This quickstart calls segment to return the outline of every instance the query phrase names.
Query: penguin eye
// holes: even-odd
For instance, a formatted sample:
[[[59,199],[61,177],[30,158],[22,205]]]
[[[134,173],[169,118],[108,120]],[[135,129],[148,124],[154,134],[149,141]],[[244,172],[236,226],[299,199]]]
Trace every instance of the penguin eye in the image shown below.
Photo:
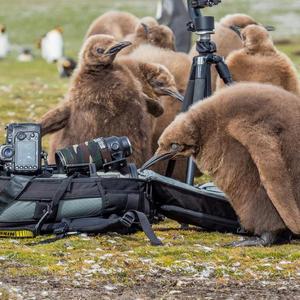
[[[180,145],[176,143],[172,143],[174,144],[171,144],[171,150],[174,151],[178,151],[180,147]]]
[[[155,81],[155,85],[158,87],[160,87],[164,86],[164,82],[160,81]]]
[[[106,51],[102,48],[97,48],[96,51],[98,54],[102,54]]]

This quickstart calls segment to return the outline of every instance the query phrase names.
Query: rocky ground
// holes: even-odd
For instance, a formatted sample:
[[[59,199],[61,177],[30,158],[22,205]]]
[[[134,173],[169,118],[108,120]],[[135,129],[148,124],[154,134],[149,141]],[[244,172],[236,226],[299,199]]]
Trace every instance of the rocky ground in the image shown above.
[[[224,299],[268,299],[272,300],[281,299],[300,299],[300,281],[295,279],[270,281],[257,281],[241,282],[237,280],[221,280],[223,281],[212,280],[195,277],[170,276],[162,273],[157,276],[146,276],[138,281],[134,286],[126,287],[119,285],[106,284],[94,282],[90,284],[83,279],[80,283],[71,281],[66,278],[62,279],[48,278],[41,278],[37,280],[33,280],[28,278],[17,278],[4,280],[0,285],[0,291],[1,299],[24,299],[28,300],[41,299],[59,299],[63,300],[76,299],[84,299],[88,300],[97,299],[122,299],[126,300],[139,299]]]

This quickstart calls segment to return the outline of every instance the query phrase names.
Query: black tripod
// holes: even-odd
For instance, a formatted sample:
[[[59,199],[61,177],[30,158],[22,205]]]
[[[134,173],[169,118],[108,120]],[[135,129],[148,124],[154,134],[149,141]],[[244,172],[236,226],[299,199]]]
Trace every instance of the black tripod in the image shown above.
[[[190,106],[199,101],[211,96],[212,92],[211,85],[211,66],[214,64],[219,75],[223,80],[225,84],[233,83],[231,75],[227,66],[225,63],[223,58],[215,54],[217,50],[215,43],[211,41],[211,35],[214,34],[214,17],[208,16],[202,16],[202,15],[200,10],[208,6],[218,5],[222,0],[187,0],[188,4],[189,12],[192,21],[188,23],[188,30],[197,34],[198,38],[196,44],[196,48],[199,55],[194,57],[188,85],[184,99],[182,109],[183,112],[188,110]],[[188,161],[186,179],[186,183],[192,185],[194,184],[194,178],[196,166],[190,157]],[[175,166],[176,162],[171,160],[168,165],[167,174],[168,176],[172,174]]]

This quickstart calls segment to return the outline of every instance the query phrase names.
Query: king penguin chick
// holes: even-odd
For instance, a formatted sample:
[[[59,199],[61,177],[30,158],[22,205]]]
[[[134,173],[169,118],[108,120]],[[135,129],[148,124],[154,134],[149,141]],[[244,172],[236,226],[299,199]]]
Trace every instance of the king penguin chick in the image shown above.
[[[32,61],[34,57],[30,48],[23,48],[17,58],[19,60],[17,61],[24,62],[30,62]]]
[[[140,23],[136,28],[134,33],[126,36],[125,39],[132,42],[131,46],[123,50],[120,54],[125,55],[129,54],[141,45],[146,44],[150,44],[159,48],[175,50],[175,38],[174,34],[170,28],[164,25],[151,25],[143,23]]]
[[[4,25],[0,24],[0,59],[1,59],[5,58],[8,54],[10,50],[10,45],[8,37],[6,30],[6,27]]]
[[[214,96],[191,107],[189,111],[179,115],[164,132],[160,138],[156,158],[164,154],[170,157],[182,156],[187,157],[192,156],[200,170],[205,171],[212,177],[215,184],[229,197],[230,201],[240,220],[241,224],[247,232],[260,236],[257,238],[233,243],[233,246],[267,246],[275,243],[288,242],[291,237],[289,230],[296,235],[300,235],[300,151],[300,103],[298,97],[280,88],[271,85],[255,83],[239,83],[216,92]]]
[[[85,40],[90,36],[97,34],[105,34],[114,36],[116,40],[122,40],[125,36],[134,32],[136,27],[140,21],[137,17],[132,14],[126,12],[114,11],[110,11],[101,15],[92,22],[85,36]]]
[[[61,27],[56,27],[56,28],[50,31],[45,35],[42,37],[39,45],[41,49],[41,56],[49,63],[54,63],[56,62],[63,57],[64,51],[64,45],[62,33],[63,31]]]
[[[240,30],[251,24],[258,24],[253,18],[245,14],[230,14],[221,19],[220,22],[216,23],[215,34],[212,35],[212,41],[216,44],[217,50],[216,54],[226,58],[231,52],[235,50],[242,49],[243,45],[240,34]],[[212,91],[216,91],[216,82],[218,75],[216,70],[213,66],[212,71]],[[191,58],[198,55],[198,53],[196,50],[196,46],[195,44],[190,53]]]
[[[300,95],[300,86],[297,72],[292,62],[287,56],[276,49],[268,32],[264,27],[257,25],[250,25],[241,31],[244,46],[243,49],[232,52],[226,60],[228,66],[234,81],[249,81],[265,83],[270,83],[281,87],[293,93]],[[223,87],[224,83],[219,79],[217,81],[217,88]]]
[[[71,85],[65,101],[56,108],[45,114],[41,120],[43,135],[59,131],[55,133],[52,139],[50,158],[50,162],[54,162],[54,152],[69,145],[76,144],[101,136],[106,137],[114,135],[119,136],[128,136],[133,146],[134,152],[131,160],[140,166],[151,154],[151,115],[157,116],[163,110],[158,101],[144,96],[141,83],[127,66],[115,61],[117,54],[124,48],[129,46],[130,42],[117,42],[112,36],[104,35],[93,35],[85,41],[80,54],[79,64],[72,77]]]
[[[161,64],[140,61],[136,59],[126,56],[117,59],[117,62],[127,66],[132,72],[136,78],[138,78],[142,85],[142,89],[144,94],[146,98],[148,97],[151,99],[156,99],[161,102],[160,97],[166,96],[170,97],[174,104],[181,100],[183,96],[180,94],[176,86],[175,78],[165,66]],[[161,110],[156,112],[159,114],[154,117],[159,117],[163,114],[164,110],[162,104]]]
[[[75,69],[77,65],[76,61],[73,59],[69,57],[63,57],[57,61],[57,67],[59,74],[59,75],[61,78],[70,77]]]
[[[170,72],[174,76],[177,89],[181,94],[185,93],[189,78],[190,70],[192,61],[187,54],[180,52],[176,52],[169,49],[163,49],[150,45],[141,45],[130,54],[129,57],[144,62],[158,63],[164,65]],[[164,111],[162,115],[154,120],[153,135],[152,139],[153,143],[152,148],[154,153],[157,147],[157,143],[160,136],[164,130],[175,118],[177,114],[181,111],[182,103],[174,100],[171,96],[163,96],[160,98]],[[185,159],[177,162],[173,175],[173,178],[180,180],[184,180],[186,172],[186,166]],[[152,169],[160,174],[164,174],[166,170],[166,162],[161,162]]]

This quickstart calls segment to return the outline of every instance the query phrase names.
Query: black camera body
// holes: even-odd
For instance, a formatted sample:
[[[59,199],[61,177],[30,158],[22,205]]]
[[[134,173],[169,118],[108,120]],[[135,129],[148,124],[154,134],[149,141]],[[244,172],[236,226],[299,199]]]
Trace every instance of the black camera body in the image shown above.
[[[42,149],[41,146],[41,127],[39,124],[27,123],[11,123],[6,128],[7,133],[6,138],[6,144],[0,146],[0,161],[2,166],[4,170],[11,174],[35,175],[41,172]]]

